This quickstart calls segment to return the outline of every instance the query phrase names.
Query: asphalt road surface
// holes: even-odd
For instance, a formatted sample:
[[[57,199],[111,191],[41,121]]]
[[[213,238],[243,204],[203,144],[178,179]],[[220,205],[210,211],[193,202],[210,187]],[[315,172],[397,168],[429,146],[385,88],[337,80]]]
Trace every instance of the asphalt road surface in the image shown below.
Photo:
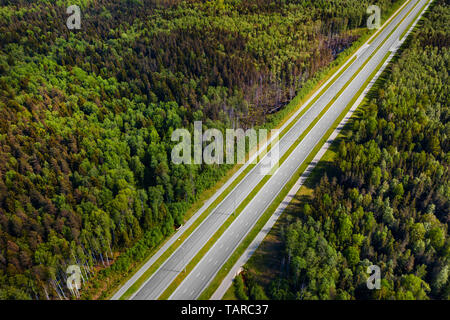
[[[188,275],[171,296],[170,299],[196,299],[206,287],[254,225],[291,177],[331,126],[386,55],[396,44],[400,35],[409,25],[418,12],[422,10],[428,0],[413,0],[403,8],[400,14],[374,39],[370,45],[361,50],[356,59],[324,93],[316,101],[279,141],[279,154],[280,158],[300,136],[311,123],[352,77],[417,2],[420,2],[364,67],[298,145],[291,154],[270,178],[219,239]],[[264,177],[264,169],[270,159],[271,151],[267,156],[256,165],[232,191],[208,216],[148,280],[132,298],[140,300],[157,299],[197,253],[239,205]]]

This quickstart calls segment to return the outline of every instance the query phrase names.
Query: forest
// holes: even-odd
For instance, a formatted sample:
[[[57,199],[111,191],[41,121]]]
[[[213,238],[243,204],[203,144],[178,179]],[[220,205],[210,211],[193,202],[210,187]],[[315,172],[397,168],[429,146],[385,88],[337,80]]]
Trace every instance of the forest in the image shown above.
[[[328,299],[450,299],[449,265],[450,259],[449,224],[450,220],[449,157],[450,111],[449,107],[450,9],[448,1],[440,0],[434,3],[369,94],[359,113],[336,144],[334,159],[325,164],[325,174],[318,178],[311,195],[292,206],[293,216],[280,226],[281,257],[272,278],[265,282],[258,268],[249,268],[235,281],[234,289],[237,299],[297,299],[301,300]],[[366,284],[369,275],[366,268],[375,264],[381,268],[381,286],[379,290],[369,290]]]
[[[147,0],[0,0],[0,299],[75,299],[65,288],[66,266],[75,263],[82,266],[83,289],[77,296],[83,299],[103,298],[140,261],[184,222],[185,213],[204,191],[212,187],[231,167],[226,165],[173,165],[169,160],[172,143],[169,138],[174,129],[183,127],[192,130],[193,121],[201,119],[207,127],[219,129],[262,125],[270,121],[314,75],[324,68],[363,34],[369,0],[229,0],[207,1]],[[386,159],[380,173],[383,187],[389,180],[390,168],[398,166],[403,175],[414,169],[424,173],[406,181],[399,171],[393,189],[403,189],[404,196],[392,199],[388,205],[395,217],[412,197],[429,196],[425,202],[417,202],[417,215],[423,211],[422,205],[429,205],[429,220],[419,222],[430,237],[441,243],[444,217],[437,215],[448,203],[442,199],[442,189],[429,189],[431,185],[446,189],[446,185],[433,183],[448,174],[443,164],[447,142],[441,140],[439,118],[445,118],[446,96],[438,95],[436,88],[420,101],[420,116],[406,132],[391,120],[378,123],[375,112],[368,123],[361,122],[358,137],[362,140],[382,133],[400,142],[399,135],[409,132],[409,140],[416,141],[414,150],[394,152],[395,147],[382,147]],[[445,64],[445,36],[430,31],[425,40],[428,46],[440,44],[440,52],[432,51],[426,65]],[[73,3],[81,7],[81,30],[68,30],[66,8]],[[346,183],[364,186],[365,163],[361,163],[355,176],[345,176]],[[345,157],[357,154],[361,144],[347,144]],[[423,255],[424,263],[436,255],[428,242],[419,242],[431,256]],[[382,0],[377,2],[383,11],[399,2],[392,0]],[[394,100],[399,94],[391,90],[385,92],[385,99]],[[377,229],[386,239],[393,241],[389,229]],[[430,103],[439,103],[443,109],[432,114]],[[334,201],[327,210],[330,220],[334,211]],[[433,83],[446,83],[439,77],[430,77]],[[424,188],[411,191],[416,180]],[[373,150],[377,151],[378,140],[372,140]],[[353,158],[341,162],[349,167]],[[406,99],[400,108],[409,108]],[[414,161],[409,159],[409,152],[414,152]]]

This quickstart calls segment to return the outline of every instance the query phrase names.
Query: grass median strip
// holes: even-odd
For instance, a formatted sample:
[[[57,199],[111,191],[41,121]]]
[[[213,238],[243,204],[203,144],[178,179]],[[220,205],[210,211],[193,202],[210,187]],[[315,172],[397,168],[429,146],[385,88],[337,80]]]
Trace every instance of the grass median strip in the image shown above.
[[[421,15],[422,11],[419,11],[416,15],[412,21],[399,37],[399,40],[402,40],[403,38],[409,30],[410,30],[412,26],[420,15]],[[429,0],[426,4],[426,5],[430,3],[430,2]]]
[[[368,78],[358,92],[340,115],[334,122],[332,126],[328,129],[326,133],[315,146],[290,180],[283,188],[276,198],[263,214],[245,238],[222,267],[208,286],[202,293],[199,298],[199,300],[205,300],[210,298],[214,293],[230,270],[264,226],[291,189],[303,173],[319,151],[322,146],[328,139],[337,127],[369,83],[386,61],[391,53],[389,51],[377,67]]]

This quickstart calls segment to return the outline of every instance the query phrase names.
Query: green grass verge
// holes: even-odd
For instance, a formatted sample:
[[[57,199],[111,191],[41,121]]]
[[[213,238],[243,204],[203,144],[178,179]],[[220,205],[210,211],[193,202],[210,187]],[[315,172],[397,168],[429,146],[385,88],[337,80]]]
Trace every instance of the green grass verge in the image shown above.
[[[409,30],[417,19],[418,17],[422,12],[420,10],[420,12],[416,14],[416,15],[412,21],[399,37],[399,40],[403,39],[403,38],[405,35]],[[430,1],[429,1],[424,5],[426,6]]]
[[[223,297],[222,300],[239,300],[236,296],[235,292],[235,288],[232,284]]]

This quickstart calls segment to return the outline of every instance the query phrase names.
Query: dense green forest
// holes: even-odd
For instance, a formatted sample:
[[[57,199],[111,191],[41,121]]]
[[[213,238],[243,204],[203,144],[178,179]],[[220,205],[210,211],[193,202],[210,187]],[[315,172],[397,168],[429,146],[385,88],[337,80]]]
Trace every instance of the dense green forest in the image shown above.
[[[248,127],[268,123],[275,111],[281,108],[320,70],[325,67],[363,33],[369,0],[234,0],[226,1],[106,0],[50,1],[0,0],[0,299],[49,299],[70,298],[64,287],[66,265],[74,263],[82,265],[84,288],[81,298],[96,298],[117,284],[131,267],[183,223],[185,213],[203,191],[211,187],[226,173],[230,166],[196,165],[174,165],[168,160],[173,144],[170,140],[171,132],[180,127],[192,128],[193,120],[203,120],[208,127]],[[411,129],[410,139],[416,139],[417,129],[423,134],[425,152],[432,147],[434,160],[430,161],[431,154],[419,153],[419,161],[442,175],[448,172],[439,165],[446,145],[434,124],[447,114],[443,111],[428,118],[429,101],[441,101],[432,94],[422,104],[421,121]],[[81,6],[81,30],[68,30],[66,8],[74,3]],[[395,211],[403,206],[414,179],[403,182],[405,196],[388,204]],[[426,203],[436,203],[429,213],[442,212],[445,203],[432,198]],[[422,180],[427,186],[438,179],[436,174],[428,173]],[[377,2],[382,10],[392,7],[394,0],[382,0]],[[438,221],[433,219],[434,237],[443,236]],[[426,63],[443,63],[440,53],[436,52]],[[445,38],[436,36],[428,39],[430,46]],[[383,184],[389,171],[382,169]],[[402,141],[394,127],[395,141]],[[346,156],[354,154],[349,144]],[[440,196],[443,191],[433,190],[433,195]],[[414,150],[420,148],[422,141],[418,141]],[[349,177],[345,181],[352,182],[357,177]],[[432,83],[441,81],[436,75]],[[362,128],[360,140],[366,132]]]
[[[234,288],[238,299],[270,298],[275,299],[450,299],[449,265],[450,252],[449,224],[450,220],[449,159],[449,140],[450,130],[449,115],[450,11],[448,1],[438,0],[425,16],[370,94],[360,113],[351,123],[343,138],[335,144],[336,157],[326,165],[326,174],[319,178],[311,196],[298,202],[293,208],[293,216],[280,227],[282,257],[275,267],[276,276],[264,281],[256,269],[250,270],[236,280]],[[369,276],[366,269],[373,264],[381,267],[381,290],[369,290],[365,284]]]

